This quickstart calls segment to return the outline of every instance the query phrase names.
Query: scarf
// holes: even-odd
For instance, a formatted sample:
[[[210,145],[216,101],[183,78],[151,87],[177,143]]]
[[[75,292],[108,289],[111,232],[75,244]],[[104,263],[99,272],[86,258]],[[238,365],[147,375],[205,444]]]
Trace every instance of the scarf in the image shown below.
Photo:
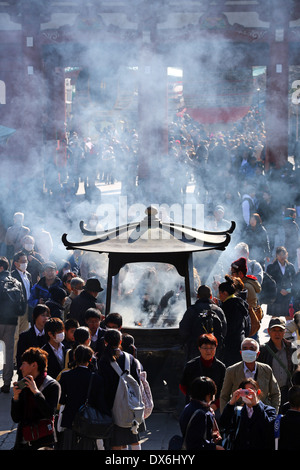
[[[24,421],[28,423],[33,423],[34,419],[38,414],[38,408],[36,404],[34,396],[30,389],[26,388],[24,389],[25,399]],[[47,374],[47,372],[45,372],[40,374],[36,377],[35,382],[38,388],[41,386]]]
[[[202,365],[206,368],[207,368],[211,367],[214,360],[214,357],[208,360],[205,360],[201,355],[200,358]]]

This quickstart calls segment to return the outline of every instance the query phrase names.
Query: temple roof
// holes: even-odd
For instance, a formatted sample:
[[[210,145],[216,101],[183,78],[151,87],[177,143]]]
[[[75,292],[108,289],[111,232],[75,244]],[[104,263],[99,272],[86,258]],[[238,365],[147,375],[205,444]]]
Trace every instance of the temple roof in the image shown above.
[[[148,208],[146,217],[139,222],[129,223],[113,229],[100,232],[91,231],[84,229],[84,223],[80,221],[80,227],[83,234],[91,238],[78,242],[72,242],[67,240],[67,234],[63,234],[62,241],[67,250],[79,250],[103,253],[143,254],[184,253],[188,253],[212,250],[225,250],[229,243],[233,232],[235,228],[235,222],[231,222],[231,226],[227,231],[215,232],[197,229],[170,222],[162,222],[157,216],[155,210]]]

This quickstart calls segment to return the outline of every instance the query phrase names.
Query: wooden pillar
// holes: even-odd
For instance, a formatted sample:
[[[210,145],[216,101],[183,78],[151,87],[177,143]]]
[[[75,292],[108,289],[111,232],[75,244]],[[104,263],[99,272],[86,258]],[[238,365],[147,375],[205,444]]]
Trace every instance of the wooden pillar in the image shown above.
[[[266,113],[265,117],[266,133],[266,169],[269,169],[270,165],[274,165],[279,168],[286,163],[288,155],[288,84],[289,71],[287,31],[289,25],[287,12],[281,7],[280,11],[274,9],[273,16],[270,21],[270,42],[269,61],[267,65],[266,104]]]

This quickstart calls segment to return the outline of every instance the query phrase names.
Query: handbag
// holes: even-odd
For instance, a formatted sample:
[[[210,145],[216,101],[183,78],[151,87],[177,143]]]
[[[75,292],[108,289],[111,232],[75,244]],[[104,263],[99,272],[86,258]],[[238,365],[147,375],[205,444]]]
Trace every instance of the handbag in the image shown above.
[[[37,422],[29,425],[24,425],[22,428],[22,432],[24,440],[28,442],[36,441],[37,440],[44,437],[53,435],[54,433],[54,419],[42,419]]]
[[[144,419],[148,418],[151,414],[153,410],[154,406],[152,394],[151,390],[150,385],[147,379],[146,371],[141,371],[140,374],[140,385],[142,396],[142,400],[145,406],[144,413]]]
[[[75,416],[72,425],[72,429],[79,435],[91,439],[106,439],[111,437],[114,424],[112,417],[104,413],[93,407],[88,404],[94,373],[92,373],[89,385],[87,397],[85,403],[80,408],[77,412]]]

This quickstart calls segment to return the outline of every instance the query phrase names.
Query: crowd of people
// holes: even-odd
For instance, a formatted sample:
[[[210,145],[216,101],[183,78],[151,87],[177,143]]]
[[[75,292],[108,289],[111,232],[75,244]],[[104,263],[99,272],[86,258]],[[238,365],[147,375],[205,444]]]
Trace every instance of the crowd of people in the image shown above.
[[[287,163],[283,169],[272,167],[265,172],[265,132],[263,123],[254,110],[231,130],[211,134],[187,115],[179,116],[169,126],[169,156],[161,159],[162,201],[168,203],[185,201],[188,183],[194,183],[194,196],[205,208],[205,229],[216,231],[228,230],[232,219],[237,224],[227,251],[212,262],[208,260],[205,266],[194,257],[195,289],[192,306],[182,312],[178,325],[187,359],[178,385],[186,400],[180,421],[185,448],[189,450],[214,449],[272,449],[275,444],[273,423],[282,415],[282,437],[279,448],[291,449],[299,433],[296,423],[300,405],[300,390],[297,349],[294,344],[300,333],[300,266],[298,260],[299,240],[299,198],[297,184],[298,166]],[[120,377],[111,365],[116,362],[124,372],[126,352],[130,353],[130,373],[140,386],[143,368],[137,357],[133,339],[122,333],[123,313],[104,314],[107,267],[107,256],[75,251],[65,260],[53,239],[51,226],[47,231],[42,224],[25,224],[26,210],[13,213],[13,223],[2,224],[0,271],[0,339],[5,345],[6,361],[3,368],[2,393],[9,393],[15,369],[20,380],[13,384],[12,419],[19,424],[15,448],[96,449],[141,449],[139,433],[145,428],[143,423],[138,431],[114,425],[111,438],[102,440],[83,438],[73,430],[72,425],[76,412],[85,402],[92,373],[93,377],[91,403],[105,415],[111,415]],[[128,132],[123,145],[111,129],[102,134],[97,144],[73,133],[68,143],[65,181],[59,185],[59,194],[64,194],[59,208],[71,225],[75,222],[76,196],[80,180],[84,182],[85,195],[88,200],[100,203],[101,193],[96,187],[97,182],[111,183],[117,179],[121,180],[123,194],[138,186],[138,136],[135,130]],[[263,313],[261,304],[267,304],[270,341],[260,346],[258,334]],[[41,421],[49,431],[42,431],[42,437],[28,439],[28,426]],[[92,211],[88,213],[87,227],[93,230],[101,221]],[[57,194],[57,187],[51,186],[51,198]],[[124,291],[119,288],[119,306]],[[168,278],[168,270],[163,270],[163,277]]]

